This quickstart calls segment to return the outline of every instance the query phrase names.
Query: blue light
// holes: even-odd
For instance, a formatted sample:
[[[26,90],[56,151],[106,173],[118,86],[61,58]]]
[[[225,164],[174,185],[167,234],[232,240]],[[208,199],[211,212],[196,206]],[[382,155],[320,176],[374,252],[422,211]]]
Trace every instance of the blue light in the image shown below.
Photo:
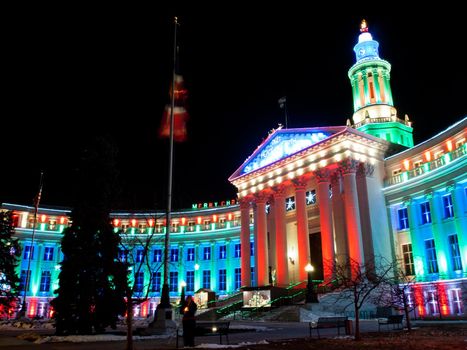
[[[294,133],[290,132],[288,133],[281,133],[276,135],[268,142],[264,145],[262,150],[251,160],[244,166],[242,173],[245,174],[275,162],[307,148],[315,144],[328,137],[331,134],[319,132]]]

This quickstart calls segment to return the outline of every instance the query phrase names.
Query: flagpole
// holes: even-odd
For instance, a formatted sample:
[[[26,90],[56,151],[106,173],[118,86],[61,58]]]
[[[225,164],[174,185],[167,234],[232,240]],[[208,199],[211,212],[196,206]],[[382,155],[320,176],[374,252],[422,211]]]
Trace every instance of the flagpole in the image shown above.
[[[160,303],[159,307],[164,308],[171,308],[169,292],[168,275],[169,251],[169,239],[170,231],[172,199],[173,155],[174,133],[174,122],[175,92],[176,66],[177,44],[177,34],[178,18],[174,16],[174,36],[173,59],[172,85],[171,94],[170,130],[169,162],[168,185],[166,219],[166,229],[164,243],[164,275]]]
[[[29,252],[27,269],[26,272],[26,280],[24,285],[23,298],[22,306],[20,316],[26,316],[26,298],[27,292],[30,282],[31,277],[30,268],[33,253],[35,233],[36,229],[37,222],[37,218],[39,203],[41,196],[43,185],[43,171],[41,171],[39,190],[38,194],[34,200],[34,210],[33,225],[31,239],[31,247]]]

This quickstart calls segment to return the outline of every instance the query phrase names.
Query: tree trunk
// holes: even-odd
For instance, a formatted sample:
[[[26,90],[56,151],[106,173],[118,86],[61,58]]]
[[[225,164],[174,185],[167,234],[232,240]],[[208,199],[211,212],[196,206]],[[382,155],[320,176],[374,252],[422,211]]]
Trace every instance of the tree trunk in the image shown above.
[[[403,300],[404,302],[404,310],[406,319],[407,329],[409,333],[411,330],[411,324],[409,312],[409,306],[407,305],[407,301],[405,297],[405,295]]]
[[[127,294],[127,343],[126,350],[133,350],[133,344],[132,329],[133,311],[133,307],[131,295],[131,291],[128,291]]]
[[[360,330],[359,323],[359,310],[357,306],[357,303],[355,303],[355,308],[354,306],[355,314],[355,335],[354,340],[361,340]]]

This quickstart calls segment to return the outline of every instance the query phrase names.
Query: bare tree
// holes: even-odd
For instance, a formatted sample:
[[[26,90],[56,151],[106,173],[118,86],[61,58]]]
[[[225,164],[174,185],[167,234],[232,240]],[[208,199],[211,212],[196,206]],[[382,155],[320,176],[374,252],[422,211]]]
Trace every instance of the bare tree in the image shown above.
[[[403,310],[405,315],[407,328],[410,333],[411,330],[410,313],[418,306],[414,294],[414,287],[416,283],[416,276],[412,274],[408,274],[398,263],[394,263],[393,268],[393,278],[387,280],[388,282],[381,290],[380,298],[378,300],[380,305],[392,307],[399,310]]]
[[[340,259],[345,263],[336,264],[334,268],[333,279],[330,285],[332,289],[338,293],[336,302],[343,301],[348,304],[343,309],[353,306],[355,317],[355,333],[354,340],[361,340],[360,327],[360,311],[365,302],[370,302],[380,294],[380,289],[387,284],[392,277],[393,265],[382,258],[369,259],[370,263],[360,263],[350,258],[348,259]]]
[[[151,261],[150,253],[152,246],[163,239],[157,237],[155,229],[149,234],[138,233],[134,234],[128,229],[119,231],[121,238],[119,259],[127,265],[127,280],[125,293],[126,295],[126,303],[127,343],[126,350],[133,350],[133,335],[132,331],[134,308],[148,300],[151,289],[152,282],[156,273],[161,269],[163,260],[156,262]],[[149,272],[150,274],[148,282],[141,284],[139,280],[144,272]],[[136,295],[136,299],[132,298]],[[139,230],[137,227],[135,230]]]

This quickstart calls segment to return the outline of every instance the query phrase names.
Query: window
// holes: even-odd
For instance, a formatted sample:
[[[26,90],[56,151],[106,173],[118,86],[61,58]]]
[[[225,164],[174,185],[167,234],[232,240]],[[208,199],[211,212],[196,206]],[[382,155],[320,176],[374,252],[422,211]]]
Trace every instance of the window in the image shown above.
[[[34,259],[34,250],[32,246],[25,246],[24,249],[24,259]]]
[[[29,291],[30,279],[30,275],[31,271],[29,270],[23,270],[21,271],[20,280],[19,289],[23,291]]]
[[[203,252],[203,259],[206,260],[210,260],[211,258],[211,247],[204,247]]]
[[[285,202],[286,207],[286,211],[290,211],[295,210],[295,198],[293,195],[292,197],[288,197]]]
[[[316,204],[316,190],[312,189],[314,190],[307,191],[306,194],[306,205],[309,205]]]
[[[45,247],[44,251],[44,255],[43,260],[46,261],[52,261],[53,259],[54,252],[54,248],[52,247]]]
[[[234,273],[234,287],[235,289],[239,289],[241,286],[241,268],[235,268]]]
[[[449,290],[451,305],[452,314],[458,315],[462,315],[463,313],[463,303],[461,297],[461,290],[458,288],[453,289]]]
[[[443,197],[444,216],[445,220],[446,218],[450,218],[454,216],[454,212],[453,207],[452,198],[451,194],[449,194],[444,196]]]
[[[129,251],[128,250],[120,249],[119,248],[118,256],[118,260],[121,262],[125,262],[128,256]]]
[[[271,205],[268,201],[265,205],[265,208],[266,214],[269,214],[271,209]]]
[[[404,268],[405,274],[409,276],[414,275],[414,265],[412,249],[412,244],[403,244],[402,247],[404,266]]]
[[[250,256],[254,256],[255,251],[254,248],[254,242],[250,242]]]
[[[421,167],[423,162],[421,161],[423,160],[417,160],[416,162],[415,160],[413,164],[414,168],[418,168]]]
[[[194,290],[194,271],[187,271],[186,274],[186,291],[189,292],[193,292]]]
[[[135,260],[137,262],[142,262],[143,260],[144,255],[144,251],[143,249],[139,249],[136,251],[136,255]]]
[[[154,249],[153,254],[153,262],[161,262],[162,260],[162,250],[160,249]]]
[[[234,257],[237,258],[241,258],[241,244],[235,244],[234,251]]]
[[[135,273],[135,284],[134,288],[135,292],[142,292],[144,287],[144,272],[139,272]]]
[[[226,290],[226,269],[220,269],[219,272],[219,290],[224,291]]]
[[[221,228],[223,228],[227,225],[225,225],[225,220],[226,222],[225,218],[220,218],[219,221],[219,227]]]
[[[209,230],[210,229],[210,225],[211,221],[209,220],[204,220],[204,228],[205,230]]]
[[[187,249],[187,261],[194,261],[195,259],[195,248],[193,247]]]
[[[434,154],[434,158],[437,159],[442,157],[444,153],[443,151],[439,151]]]
[[[40,292],[49,292],[50,288],[51,278],[51,272],[49,271],[43,271],[41,276],[40,287]]]
[[[179,251],[178,248],[172,248],[170,251],[170,261],[173,262],[178,262]]]
[[[396,176],[401,174],[402,173],[402,169],[398,168],[400,169],[397,169],[393,170],[392,174],[394,175],[392,176]]]
[[[425,241],[426,258],[427,258],[428,273],[438,273],[438,268],[436,252],[434,239],[430,239]]]
[[[160,292],[161,288],[161,272],[157,272],[153,274],[152,279],[152,292]]]
[[[421,219],[421,223],[424,224],[430,223],[432,222],[431,217],[430,205],[429,202],[424,202],[420,204],[422,218]]]
[[[163,227],[162,223],[156,223],[156,232],[159,233],[163,232]]]
[[[453,234],[448,236],[450,255],[451,253],[452,264],[453,270],[456,271],[462,270],[462,264],[457,234]]]
[[[253,268],[252,266],[250,271],[251,273],[251,284],[252,286],[256,286],[255,270],[254,266]]]
[[[461,138],[463,139],[456,141],[456,149],[461,147],[465,142],[465,138]]]
[[[169,291],[172,292],[177,292],[178,290],[178,272],[170,272],[169,275]]]
[[[439,314],[438,307],[437,295],[436,291],[433,290],[431,291],[426,292],[426,299],[425,297],[426,303],[426,307],[428,315],[435,315]]]
[[[203,270],[203,288],[210,289],[211,281],[211,271],[209,270]]]
[[[398,216],[399,230],[404,230],[409,228],[408,213],[406,206],[405,208],[398,209]]]
[[[197,224],[193,221],[189,221],[191,222],[188,222],[188,230],[189,232],[193,232],[195,229],[195,225]]]
[[[219,247],[219,259],[226,259],[227,253],[227,249],[226,245],[222,245],[220,246]]]
[[[174,222],[171,224],[171,232],[178,232],[178,223]]]

